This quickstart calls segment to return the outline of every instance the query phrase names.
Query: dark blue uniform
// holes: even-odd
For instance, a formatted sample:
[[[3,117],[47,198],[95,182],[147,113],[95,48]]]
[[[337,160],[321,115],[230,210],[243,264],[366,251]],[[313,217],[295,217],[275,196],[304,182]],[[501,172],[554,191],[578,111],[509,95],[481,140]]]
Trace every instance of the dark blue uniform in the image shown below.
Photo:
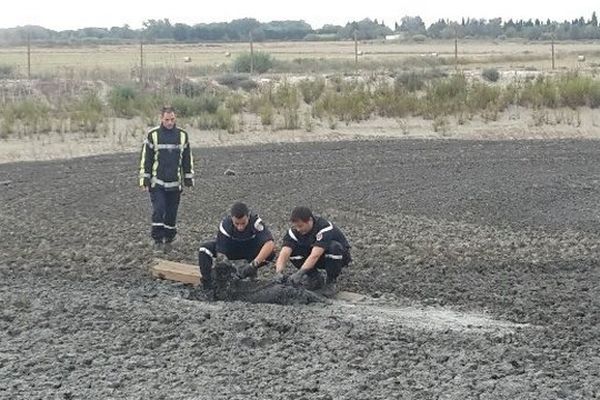
[[[283,246],[292,248],[290,260],[296,268],[300,268],[310,254],[313,247],[320,247],[324,249],[324,253],[312,270],[308,272],[309,275],[318,273],[317,269],[325,269],[327,274],[328,280],[335,281],[342,268],[351,262],[350,250],[351,246],[345,236],[339,228],[329,221],[320,217],[313,217],[314,221],[312,230],[305,235],[302,235],[291,227],[283,238]]]
[[[249,222],[244,231],[239,231],[235,228],[231,216],[225,217],[220,224],[216,239],[215,241],[207,242],[201,245],[198,256],[200,271],[203,277],[209,277],[212,268],[213,260],[218,253],[222,253],[230,260],[245,260],[249,262],[254,260],[264,245],[269,241],[273,240],[272,234],[259,216],[255,214],[249,214]],[[274,251],[266,260],[271,262],[275,256]]]
[[[151,202],[153,207],[151,236],[157,243],[173,241],[177,232],[176,223],[181,191],[183,186],[193,186],[194,173],[193,168],[193,157],[190,147],[188,133],[176,127],[168,129],[161,125],[149,131],[142,148],[140,166],[140,185],[149,188]]]

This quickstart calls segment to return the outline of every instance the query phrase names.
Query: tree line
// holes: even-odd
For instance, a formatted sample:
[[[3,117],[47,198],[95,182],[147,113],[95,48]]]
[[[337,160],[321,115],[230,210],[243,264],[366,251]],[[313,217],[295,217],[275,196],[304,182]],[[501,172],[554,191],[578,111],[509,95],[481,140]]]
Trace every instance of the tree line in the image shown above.
[[[273,41],[322,40],[346,40],[356,38],[360,40],[369,40],[382,38],[392,35],[408,39],[412,38],[422,40],[428,38],[442,39],[455,38],[478,38],[495,39],[518,38],[530,40],[548,40],[552,38],[559,40],[600,39],[600,29],[596,13],[594,11],[589,19],[582,17],[573,20],[557,21],[534,19],[525,20],[479,19],[470,18],[459,21],[441,19],[427,26],[419,16],[405,16],[399,21],[394,22],[393,29],[380,20],[367,18],[360,21],[349,22],[345,25],[325,25],[321,28],[315,30],[307,22],[300,20],[274,21],[263,23],[251,18],[238,19],[227,22],[194,24],[172,23],[168,19],[146,20],[141,29],[133,29],[127,25],[109,28],[87,27],[82,29],[57,31],[38,26],[29,26],[0,29],[0,43],[7,45],[22,45],[29,39],[33,42],[51,44],[122,43],[143,40],[148,42],[167,43],[222,42]]]

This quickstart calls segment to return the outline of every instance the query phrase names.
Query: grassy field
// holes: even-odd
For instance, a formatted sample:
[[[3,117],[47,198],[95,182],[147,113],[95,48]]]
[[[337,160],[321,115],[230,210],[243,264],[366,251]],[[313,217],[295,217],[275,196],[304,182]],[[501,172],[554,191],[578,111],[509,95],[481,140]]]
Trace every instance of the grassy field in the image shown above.
[[[139,45],[122,45],[120,46],[60,47],[53,48],[33,47],[31,59],[33,75],[46,77],[68,73],[96,70],[108,70],[127,75],[139,64]],[[497,68],[551,70],[551,45],[547,42],[518,42],[500,41],[496,42],[467,40],[459,42],[459,63],[461,67],[475,69],[491,65]],[[202,75],[224,70],[238,54],[249,51],[249,45],[244,43],[226,44],[144,45],[144,63],[150,67],[175,67],[187,70],[192,74]],[[359,50],[362,54],[359,59],[359,68],[366,69],[381,67],[407,66],[454,65],[454,41],[427,41],[423,43],[409,43],[387,42],[380,40],[359,43]],[[354,42],[274,42],[254,44],[255,50],[271,54],[276,60],[284,62],[297,62],[301,59],[319,60],[325,64],[329,61],[345,62],[353,66],[354,58]],[[556,43],[556,69],[588,69],[600,65],[600,50],[597,42]],[[22,47],[0,48],[0,65],[14,66],[21,76],[26,73],[27,63],[26,48]],[[585,62],[576,61],[579,54],[587,57]],[[184,57],[191,57],[191,62],[184,63]]]
[[[139,46],[37,47],[32,48],[32,80],[26,80],[26,48],[0,48],[0,140],[7,156],[21,153],[23,140],[46,140],[48,145],[60,144],[57,154],[80,154],[79,146],[71,146],[73,137],[82,138],[83,142],[104,141],[84,153],[91,154],[99,148],[131,149],[147,126],[155,126],[160,106],[168,103],[176,107],[180,124],[203,134],[217,131],[217,144],[228,142],[223,136],[237,136],[247,142],[261,135],[272,134],[268,141],[283,139],[292,132],[290,140],[301,136],[311,138],[330,137],[335,139],[338,134],[353,135],[472,137],[598,137],[598,124],[595,115],[600,107],[600,51],[593,42],[556,43],[556,70],[551,69],[550,43],[463,41],[459,43],[458,65],[454,65],[454,41],[428,41],[424,43],[394,43],[374,41],[360,44],[358,69],[354,63],[354,42],[257,43],[254,50],[274,58],[266,74],[235,73],[234,64],[247,55],[248,44],[144,45],[144,83],[139,82]]]

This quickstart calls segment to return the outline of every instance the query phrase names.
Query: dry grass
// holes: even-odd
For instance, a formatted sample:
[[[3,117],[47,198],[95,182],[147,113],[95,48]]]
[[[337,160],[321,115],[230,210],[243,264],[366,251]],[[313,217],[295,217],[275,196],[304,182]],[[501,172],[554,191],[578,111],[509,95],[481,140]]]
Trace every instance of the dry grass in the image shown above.
[[[41,48],[34,48],[32,55],[32,72],[38,76],[60,76],[70,73],[91,75],[105,69],[128,76],[139,63],[139,45],[105,46]],[[144,45],[145,63],[149,68],[158,67],[180,68],[191,75],[207,73],[229,66],[234,56],[248,51],[248,44],[242,43],[215,44]],[[545,42],[476,41],[466,40],[459,43],[459,62],[462,68],[474,68],[483,67],[493,63],[496,67],[550,69],[550,44]],[[454,41],[428,41],[424,43],[401,43],[378,40],[359,43],[359,49],[363,54],[360,58],[359,67],[368,68],[380,63],[385,67],[414,62],[414,58],[440,58],[443,64],[452,65],[454,61]],[[255,44],[255,50],[271,54],[277,60],[286,62],[300,59],[333,60],[354,64],[354,42],[274,42]],[[591,42],[556,43],[556,68],[586,68],[600,64],[600,55],[597,43]],[[27,61],[25,47],[0,48],[1,64],[14,66],[22,76],[26,73]],[[577,55],[586,55],[586,60],[583,64],[577,61]],[[183,57],[191,57],[191,62],[185,63]]]

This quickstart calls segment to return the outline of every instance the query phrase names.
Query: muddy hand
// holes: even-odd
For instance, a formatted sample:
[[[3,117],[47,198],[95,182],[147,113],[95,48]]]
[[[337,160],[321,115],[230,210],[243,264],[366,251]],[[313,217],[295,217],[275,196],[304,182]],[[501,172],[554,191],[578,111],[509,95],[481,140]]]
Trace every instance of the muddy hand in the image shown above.
[[[272,280],[273,283],[280,284],[285,284],[287,280],[287,278],[283,273],[279,272],[277,272]]]
[[[240,279],[244,279],[248,277],[256,277],[257,275],[257,268],[252,264],[248,264],[241,266],[237,271],[237,275]]]
[[[301,269],[298,270],[298,271],[291,275],[288,279],[288,280],[292,285],[299,286],[305,274],[305,272]]]

